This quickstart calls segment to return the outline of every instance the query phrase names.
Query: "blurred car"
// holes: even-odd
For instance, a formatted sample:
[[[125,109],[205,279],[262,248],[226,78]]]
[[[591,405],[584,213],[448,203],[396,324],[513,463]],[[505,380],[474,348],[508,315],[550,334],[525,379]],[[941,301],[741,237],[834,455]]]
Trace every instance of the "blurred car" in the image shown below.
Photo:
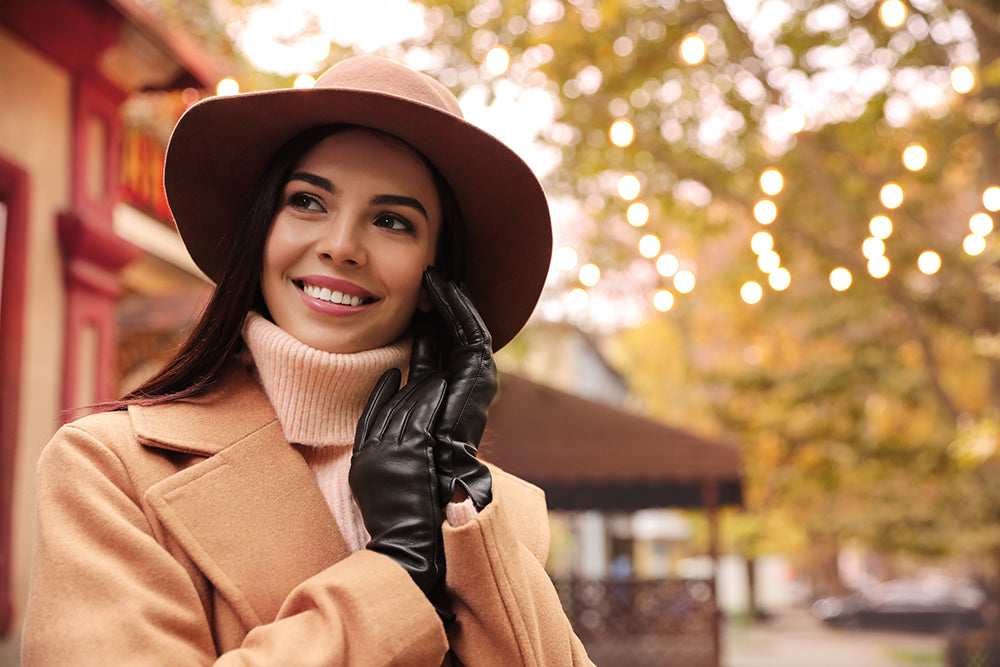
[[[952,632],[985,627],[982,610],[988,598],[981,589],[964,580],[935,578],[926,580],[894,580],[881,583],[861,591],[857,591],[846,596],[821,598],[812,605],[813,614],[825,623],[840,627],[888,629],[917,632]]]

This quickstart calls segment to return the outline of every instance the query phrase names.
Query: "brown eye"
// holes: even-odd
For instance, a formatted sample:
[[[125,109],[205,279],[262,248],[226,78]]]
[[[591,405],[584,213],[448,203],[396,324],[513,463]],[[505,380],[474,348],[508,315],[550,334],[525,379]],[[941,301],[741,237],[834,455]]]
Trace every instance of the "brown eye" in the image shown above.
[[[375,225],[396,231],[405,231],[412,232],[414,228],[411,222],[404,217],[394,213],[382,213],[375,218]]]
[[[325,210],[320,200],[314,196],[307,193],[299,192],[291,195],[288,199],[287,204],[298,209],[311,211],[324,212]]]

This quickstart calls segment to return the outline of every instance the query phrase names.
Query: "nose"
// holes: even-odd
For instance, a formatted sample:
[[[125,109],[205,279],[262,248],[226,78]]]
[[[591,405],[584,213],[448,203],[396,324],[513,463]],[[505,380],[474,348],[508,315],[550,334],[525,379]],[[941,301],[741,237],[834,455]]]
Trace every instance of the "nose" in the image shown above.
[[[323,259],[345,266],[361,266],[367,262],[367,253],[364,242],[362,226],[348,219],[342,214],[327,223],[326,228],[317,242],[316,251]]]

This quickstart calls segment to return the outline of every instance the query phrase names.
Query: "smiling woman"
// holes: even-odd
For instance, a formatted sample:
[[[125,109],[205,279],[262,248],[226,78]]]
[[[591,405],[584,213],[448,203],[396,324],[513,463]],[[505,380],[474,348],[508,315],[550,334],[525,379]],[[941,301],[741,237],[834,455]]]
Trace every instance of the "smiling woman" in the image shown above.
[[[314,87],[211,98],[191,107],[174,130],[165,161],[165,190],[178,230],[195,263],[217,283],[211,302],[175,358],[138,390],[57,432],[39,461],[37,538],[22,649],[22,664],[127,664],[152,658],[178,664],[429,665],[523,664],[591,665],[543,568],[548,548],[547,516],[542,491],[477,458],[498,379],[492,353],[519,332],[537,301],[551,258],[551,230],[545,195],[528,166],[508,147],[463,119],[456,98],[435,80],[387,60],[366,56],[342,62],[321,76]]]

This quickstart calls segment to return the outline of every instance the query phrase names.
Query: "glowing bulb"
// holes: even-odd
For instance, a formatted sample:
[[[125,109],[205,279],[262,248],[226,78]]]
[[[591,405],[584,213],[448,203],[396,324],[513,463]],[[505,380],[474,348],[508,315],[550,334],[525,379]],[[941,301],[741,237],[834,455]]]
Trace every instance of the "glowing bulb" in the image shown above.
[[[609,131],[609,137],[614,145],[622,147],[628,146],[634,140],[635,134],[633,125],[627,120],[623,119],[619,119],[612,124]]]
[[[661,312],[667,312],[672,308],[675,302],[675,299],[672,293],[667,290],[660,290],[654,295],[653,304],[656,309]]]
[[[852,281],[852,277],[850,271],[842,267],[838,267],[831,272],[829,279],[831,286],[838,291],[843,291],[849,288]]]
[[[240,89],[238,82],[232,78],[224,78],[218,83],[216,91],[219,96],[226,96],[238,94]]]
[[[1000,210],[1000,187],[996,186],[991,186],[984,191],[982,198],[984,206],[989,211],[994,212]]]
[[[695,34],[688,34],[682,41],[680,47],[681,58],[688,64],[695,65],[703,61],[707,53],[707,47],[703,39],[699,36]]]
[[[755,253],[759,255],[772,249],[773,247],[773,239],[771,235],[766,232],[761,231],[754,234],[750,243],[751,248]]]
[[[802,131],[805,127],[806,119],[803,111],[797,107],[789,107],[784,110],[781,115],[781,123],[785,130],[790,134],[796,134]]]
[[[649,234],[642,237],[639,242],[639,250],[641,255],[646,258],[653,258],[659,253],[661,245],[660,240],[655,235]]]
[[[769,200],[761,200],[754,206],[753,213],[756,220],[762,224],[769,224],[775,220],[777,215],[777,208],[775,204]]]
[[[510,55],[506,48],[502,46],[498,46],[493,48],[486,54],[485,63],[487,71],[494,76],[499,76],[506,72],[510,64]]]
[[[650,212],[648,206],[641,202],[635,202],[628,207],[626,217],[629,223],[630,224],[635,227],[640,227],[646,224],[650,216]]]
[[[748,304],[755,304],[760,301],[763,295],[763,289],[757,282],[749,281],[742,285],[740,292],[741,297],[744,302]]]
[[[955,91],[961,94],[970,92],[975,87],[975,76],[972,71],[968,66],[962,65],[953,69],[950,76],[951,85]]]
[[[641,184],[638,178],[632,174],[626,174],[619,179],[618,184],[618,193],[625,200],[630,201],[638,197],[641,190]]]
[[[558,249],[554,254],[554,263],[561,271],[571,271],[576,267],[578,260],[578,253],[571,247],[565,246]]]
[[[307,74],[300,75],[294,80],[293,87],[297,89],[308,89],[314,87],[315,83],[315,78]]]
[[[971,231],[974,234],[985,237],[993,230],[993,220],[989,215],[980,212],[975,214],[970,218],[969,225]]]
[[[695,283],[695,278],[694,274],[687,270],[683,270],[676,273],[674,277],[674,285],[677,290],[682,293],[689,293],[694,289]]]
[[[783,178],[781,173],[775,169],[769,169],[762,173],[759,180],[760,188],[765,194],[773,196],[779,193],[783,187]]]
[[[975,256],[981,254],[985,249],[986,243],[984,237],[974,234],[970,234],[963,240],[963,248],[966,253],[971,256]]]
[[[770,273],[775,270],[780,266],[780,256],[772,250],[770,250],[761,254],[758,258],[758,266],[763,273]]]
[[[869,237],[862,243],[862,250],[863,254],[867,259],[872,260],[884,254],[885,249],[885,245],[883,241],[877,238]]]
[[[905,149],[902,155],[902,160],[905,167],[912,171],[918,171],[927,165],[928,155],[926,149],[922,146],[918,144],[912,144]]]
[[[880,5],[879,16],[882,22],[889,28],[896,28],[903,24],[906,19],[907,11],[906,6],[899,0],[887,0]]]
[[[781,291],[787,288],[790,284],[790,274],[788,270],[784,268],[779,268],[769,274],[768,279],[770,286],[777,291]]]
[[[918,267],[923,274],[930,275],[935,273],[941,268],[941,260],[939,255],[933,251],[924,251],[918,258]]]
[[[660,256],[657,260],[656,267],[659,274],[665,277],[670,277],[675,275],[679,268],[679,262],[676,257],[669,253]]]
[[[597,284],[600,280],[601,274],[599,267],[592,263],[588,263],[581,267],[579,274],[579,279],[582,284],[588,287],[591,287]]]
[[[904,197],[902,187],[895,183],[888,183],[882,187],[880,194],[880,200],[885,207],[891,209],[895,209],[901,205]]]
[[[569,295],[569,307],[575,311],[581,311],[586,308],[589,300],[589,297],[586,291],[580,288],[574,288]]]
[[[880,239],[886,239],[892,234],[892,223],[890,219],[883,215],[876,215],[870,221],[869,228],[873,237]]]
[[[868,270],[871,275],[876,278],[883,278],[890,272],[890,262],[885,256],[876,256],[878,257],[871,258],[868,263]]]

